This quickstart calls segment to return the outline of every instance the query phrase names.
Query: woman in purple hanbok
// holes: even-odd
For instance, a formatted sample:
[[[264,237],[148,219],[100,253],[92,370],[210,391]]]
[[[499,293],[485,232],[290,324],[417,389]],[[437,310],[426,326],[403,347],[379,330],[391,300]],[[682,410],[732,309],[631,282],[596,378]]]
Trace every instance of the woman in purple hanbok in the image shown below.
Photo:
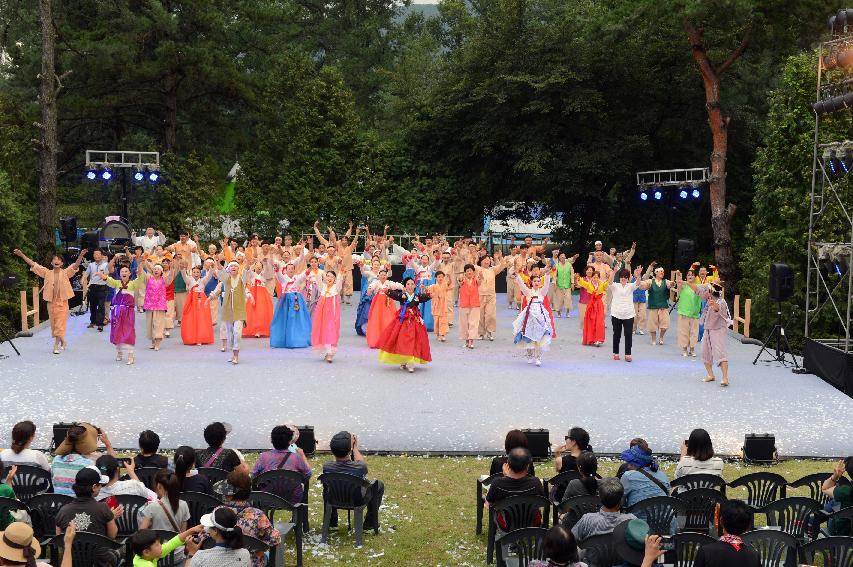
[[[127,364],[130,365],[135,363],[134,348],[136,340],[135,327],[135,293],[141,281],[140,277],[130,280],[130,268],[122,267],[120,271],[120,279],[118,280],[106,276],[107,285],[116,290],[111,303],[110,314],[110,342],[116,346],[116,360],[121,361],[125,352],[127,353]]]

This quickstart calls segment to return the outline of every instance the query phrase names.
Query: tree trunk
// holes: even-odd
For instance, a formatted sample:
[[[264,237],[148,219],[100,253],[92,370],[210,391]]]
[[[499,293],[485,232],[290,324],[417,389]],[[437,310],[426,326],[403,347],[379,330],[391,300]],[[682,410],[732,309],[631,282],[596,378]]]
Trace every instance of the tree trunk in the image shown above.
[[[179,81],[174,72],[170,71],[166,76],[165,81],[165,105],[166,113],[165,118],[164,145],[165,151],[171,151],[176,144],[177,132],[177,93]]]
[[[40,176],[38,196],[38,211],[36,247],[38,260],[46,263],[55,252],[55,237],[57,180],[58,176],[57,167],[58,142],[57,125],[57,77],[55,71],[55,35],[52,10],[52,0],[39,0],[39,8],[42,42],[41,72],[40,76],[41,132],[39,148],[40,158]]]

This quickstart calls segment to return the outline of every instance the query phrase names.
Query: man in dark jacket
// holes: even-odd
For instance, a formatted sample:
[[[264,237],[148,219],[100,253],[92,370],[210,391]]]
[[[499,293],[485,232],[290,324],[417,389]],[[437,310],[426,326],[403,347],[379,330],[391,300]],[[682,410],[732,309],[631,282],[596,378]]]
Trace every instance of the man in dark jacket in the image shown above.
[[[761,567],[761,562],[758,555],[744,543],[740,536],[751,527],[753,519],[753,512],[742,500],[731,500],[721,505],[720,517],[724,534],[719,541],[703,545],[697,552],[694,567]]]

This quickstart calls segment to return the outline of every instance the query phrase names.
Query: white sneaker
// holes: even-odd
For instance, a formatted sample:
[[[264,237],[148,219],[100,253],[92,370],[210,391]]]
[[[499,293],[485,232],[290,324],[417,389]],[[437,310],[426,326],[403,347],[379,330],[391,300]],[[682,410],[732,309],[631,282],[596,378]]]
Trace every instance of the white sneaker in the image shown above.
[[[685,349],[682,353],[683,358],[684,357],[687,357],[688,355],[687,351]]]
[[[528,358],[528,364],[534,364],[535,360],[535,359],[531,357],[532,358]]]
[[[541,359],[538,359],[538,357],[535,361],[535,366],[540,367],[541,365]]]

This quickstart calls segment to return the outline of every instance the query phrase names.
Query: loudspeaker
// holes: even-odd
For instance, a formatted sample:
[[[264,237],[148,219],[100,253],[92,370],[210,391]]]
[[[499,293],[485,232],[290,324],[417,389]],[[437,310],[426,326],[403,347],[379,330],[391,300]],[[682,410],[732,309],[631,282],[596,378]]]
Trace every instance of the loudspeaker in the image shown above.
[[[301,426],[297,426],[299,433],[299,437],[296,444],[299,448],[301,448],[306,455],[313,455],[316,450],[317,443],[314,432],[314,427],[309,425],[305,425]]]
[[[522,429],[521,431],[527,436],[529,449],[533,459],[548,459],[551,455],[551,444],[549,438],[549,430],[545,429]]]
[[[77,241],[77,221],[76,217],[60,217],[61,236],[61,240],[67,243]]]
[[[67,436],[68,430],[73,426],[79,424],[76,422],[61,422],[53,425],[53,436],[50,449],[52,453]]]
[[[692,264],[695,259],[695,241],[688,239],[678,239],[676,246],[676,269],[685,270]]]
[[[776,461],[778,457],[775,444],[775,435],[771,434],[757,434],[751,433],[745,435],[744,445],[742,449],[745,463],[772,463]]]
[[[81,249],[88,249],[85,258],[90,261],[92,260],[94,251],[100,248],[99,231],[87,231],[81,236],[80,241]]]
[[[769,286],[769,297],[771,301],[782,302],[793,296],[794,278],[793,270],[787,264],[777,263],[772,263],[770,267]]]

